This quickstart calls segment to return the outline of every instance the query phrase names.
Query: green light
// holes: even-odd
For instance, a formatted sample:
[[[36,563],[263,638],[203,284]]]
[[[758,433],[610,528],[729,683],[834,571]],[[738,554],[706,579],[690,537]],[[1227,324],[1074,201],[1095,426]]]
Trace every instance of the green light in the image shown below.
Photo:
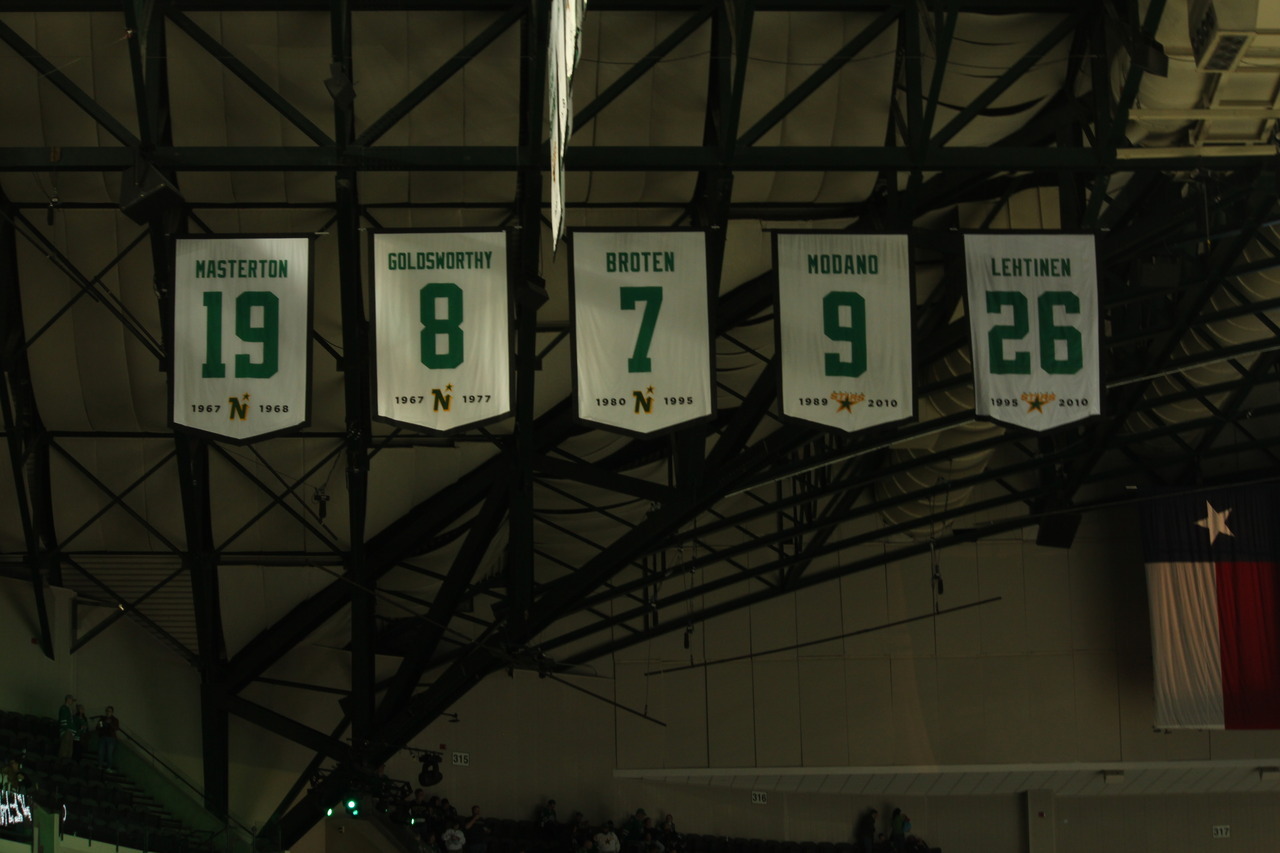
[[[333,816],[334,811],[332,807],[329,807],[326,812],[326,816],[331,817]]]
[[[346,806],[348,810],[356,809],[358,805],[356,800],[352,799],[347,801]]]

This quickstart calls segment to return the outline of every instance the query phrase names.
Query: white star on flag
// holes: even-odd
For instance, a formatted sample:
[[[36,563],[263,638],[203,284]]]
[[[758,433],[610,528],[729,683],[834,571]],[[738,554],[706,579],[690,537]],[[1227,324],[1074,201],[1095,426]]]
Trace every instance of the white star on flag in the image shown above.
[[[1207,516],[1203,519],[1197,521],[1196,524],[1207,529],[1209,534],[1210,544],[1214,544],[1218,535],[1235,536],[1227,526],[1227,520],[1233,509],[1228,508],[1221,512],[1217,511],[1210,503],[1206,501]]]

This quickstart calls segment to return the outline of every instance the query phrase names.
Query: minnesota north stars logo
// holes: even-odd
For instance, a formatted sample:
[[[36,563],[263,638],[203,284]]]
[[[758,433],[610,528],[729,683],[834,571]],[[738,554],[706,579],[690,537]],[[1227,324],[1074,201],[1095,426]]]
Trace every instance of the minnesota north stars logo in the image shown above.
[[[632,391],[634,402],[634,413],[638,414],[642,412],[648,414],[652,413],[652,408],[654,397],[654,386],[648,386],[644,391],[636,390]]]
[[[1043,409],[1044,405],[1056,399],[1056,394],[1050,393],[1022,393],[1021,400],[1029,405],[1026,413],[1043,413]]]

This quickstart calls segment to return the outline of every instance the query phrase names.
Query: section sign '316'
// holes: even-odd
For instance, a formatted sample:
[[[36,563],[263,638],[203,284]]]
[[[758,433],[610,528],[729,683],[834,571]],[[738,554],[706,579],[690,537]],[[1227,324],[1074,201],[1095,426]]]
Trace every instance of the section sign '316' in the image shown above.
[[[311,306],[311,240],[305,237],[212,237],[175,240],[174,325],[171,377],[173,424],[234,441],[247,441],[305,425],[309,414],[309,389]]]
[[[505,232],[481,231],[384,232],[373,235],[374,325],[376,374],[376,414],[379,418],[439,432],[453,431],[508,415],[511,405],[510,314],[508,304],[508,272]]]
[[[652,434],[713,415],[710,337],[710,307],[704,231],[672,231],[576,232],[571,234],[573,331],[577,411],[581,420],[632,433]]]

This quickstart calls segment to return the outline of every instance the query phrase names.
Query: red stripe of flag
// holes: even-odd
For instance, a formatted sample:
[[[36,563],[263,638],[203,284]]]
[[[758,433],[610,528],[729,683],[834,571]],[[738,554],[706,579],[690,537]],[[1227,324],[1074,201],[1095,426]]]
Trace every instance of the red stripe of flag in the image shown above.
[[[1280,583],[1275,562],[1218,562],[1216,570],[1216,578],[1225,725],[1226,729],[1280,729]]]

